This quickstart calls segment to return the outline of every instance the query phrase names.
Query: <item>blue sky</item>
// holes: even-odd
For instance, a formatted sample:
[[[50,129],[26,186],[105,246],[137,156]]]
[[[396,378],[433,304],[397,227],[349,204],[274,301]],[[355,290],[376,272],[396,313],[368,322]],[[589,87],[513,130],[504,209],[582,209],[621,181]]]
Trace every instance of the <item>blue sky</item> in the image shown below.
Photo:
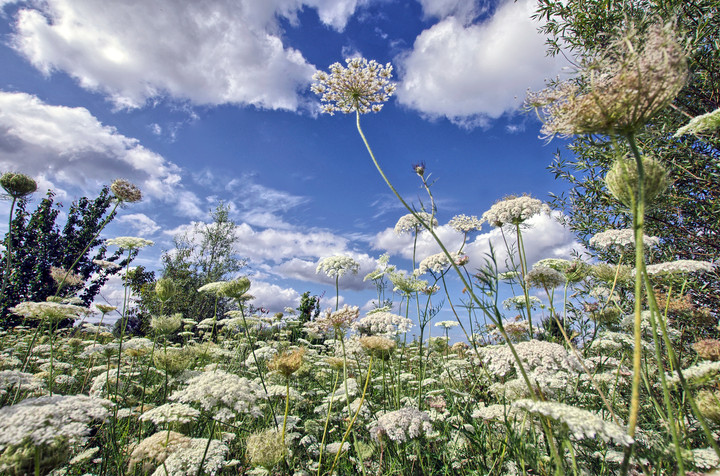
[[[379,177],[356,131],[353,116],[318,114],[318,99],[309,90],[313,73],[347,57],[359,56],[393,64],[398,91],[380,113],[362,116],[363,128],[381,164],[399,191],[416,205],[423,196],[411,164],[423,161],[432,175],[441,226],[458,214],[480,215],[504,195],[528,193],[543,199],[564,189],[546,169],[561,141],[546,144],[537,137],[540,125],[534,117],[519,110],[527,89],[541,89],[545,79],[559,75],[567,64],[545,56],[544,39],[531,19],[533,0],[482,2],[454,0],[243,0],[156,0],[149,2],[77,0],[0,1],[0,170],[22,171],[37,178],[43,191],[52,187],[65,205],[83,195],[92,195],[115,178],[127,178],[140,186],[146,199],[121,211],[106,236],[132,235],[154,240],[156,245],[143,251],[137,263],[157,269],[162,251],[172,247],[172,235],[206,219],[220,199],[232,205],[232,218],[239,224],[237,254],[248,258],[257,304],[275,310],[295,305],[301,292],[334,294],[332,281],[314,272],[318,259],[335,254],[351,255],[362,265],[359,275],[341,280],[343,302],[367,308],[375,290],[361,280],[382,253],[391,253],[391,263],[408,270],[411,240],[392,234],[392,227],[405,212]],[[566,257],[575,244],[572,235],[551,219],[540,218],[528,232],[529,258]],[[487,227],[467,247],[472,263],[479,261],[497,232]],[[420,258],[438,251],[425,237],[417,250]],[[460,238],[445,227],[439,233],[456,247]],[[6,223],[8,210],[1,210],[0,220]]]

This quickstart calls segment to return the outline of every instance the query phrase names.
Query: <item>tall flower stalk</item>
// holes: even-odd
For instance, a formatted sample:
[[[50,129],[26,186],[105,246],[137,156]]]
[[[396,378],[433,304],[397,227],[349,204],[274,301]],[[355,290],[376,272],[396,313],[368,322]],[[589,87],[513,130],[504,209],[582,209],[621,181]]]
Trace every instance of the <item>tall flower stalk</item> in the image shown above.
[[[5,271],[3,275],[2,286],[0,290],[0,295],[4,295],[6,286],[8,281],[12,266],[12,233],[13,229],[12,224],[14,209],[17,201],[26,198],[37,190],[37,184],[35,180],[24,174],[7,172],[0,176],[0,185],[7,193],[12,200],[9,216],[8,227],[8,232],[5,245],[6,262]]]

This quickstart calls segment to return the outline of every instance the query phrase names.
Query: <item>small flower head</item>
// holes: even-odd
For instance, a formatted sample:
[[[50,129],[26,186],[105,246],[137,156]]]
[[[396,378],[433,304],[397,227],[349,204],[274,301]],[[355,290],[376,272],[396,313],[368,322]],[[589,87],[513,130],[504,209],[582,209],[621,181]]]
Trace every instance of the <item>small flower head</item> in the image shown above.
[[[159,300],[164,303],[168,301],[175,293],[175,285],[171,278],[160,278],[156,283],[155,288],[155,292]]]
[[[550,289],[562,286],[566,283],[565,276],[560,272],[548,266],[535,266],[525,275],[525,280],[529,287],[545,288]]]
[[[540,200],[527,196],[523,196],[517,197],[513,196],[509,196],[496,203],[487,211],[482,215],[482,220],[487,222],[496,227],[501,227],[505,225],[520,225],[532,217],[541,213],[550,214],[550,208]]]
[[[426,167],[424,162],[420,162],[412,165],[413,170],[418,176],[422,177],[424,176]]]
[[[438,221],[430,213],[424,212],[416,212],[417,217],[411,213],[403,216],[398,220],[394,228],[394,232],[397,234],[412,233],[416,233],[425,228],[424,227],[420,220],[432,228],[438,225]]]
[[[478,219],[477,216],[469,216],[462,214],[456,216],[452,218],[448,224],[452,228],[457,231],[461,233],[468,233],[474,231],[480,231],[484,220],[482,219]]]
[[[581,77],[586,86],[582,88],[575,82],[564,82],[540,92],[529,95],[526,102],[530,107],[541,110],[544,122],[541,132],[547,137],[558,135],[566,137],[576,134],[593,134],[626,135],[635,131],[646,123],[658,112],[669,105],[684,85],[687,75],[685,54],[673,31],[668,26],[651,25],[642,36],[633,26],[611,44],[609,48],[586,63],[581,72]]]
[[[267,469],[271,469],[282,460],[287,452],[287,447],[280,432],[273,428],[273,429],[262,430],[252,434],[248,438],[246,443],[247,451],[246,449],[247,456],[253,466],[261,466]]]
[[[639,175],[636,160],[630,158],[616,160],[606,176],[605,182],[609,190],[615,198],[628,207],[630,207],[637,196]],[[669,187],[671,183],[667,171],[661,162],[651,157],[644,156],[642,160],[644,172],[644,193],[645,203],[649,204]]]
[[[396,342],[393,340],[386,337],[375,335],[377,336],[369,336],[361,337],[359,341],[361,345],[367,352],[375,357],[386,361],[396,346]]]
[[[349,271],[353,274],[357,274],[359,269],[359,265],[352,257],[339,255],[325,258],[320,260],[316,268],[316,273],[324,272],[329,277],[341,277]]]
[[[336,62],[330,66],[330,74],[321,71],[316,73],[312,78],[317,82],[312,85],[311,90],[321,96],[322,112],[332,115],[337,111],[345,113],[351,113],[356,111],[360,113],[376,112],[380,111],[383,105],[395,91],[396,85],[389,80],[392,76],[392,65],[388,62],[384,67],[373,60],[369,61],[363,58],[346,59],[347,68]]]
[[[116,179],[110,186],[111,190],[118,200],[122,202],[130,203],[139,202],[142,198],[142,192],[137,186],[124,179]]]
[[[77,286],[84,283],[84,278],[80,275],[74,272],[65,269],[60,267],[51,266],[50,271],[51,277],[58,287],[63,287],[61,288]]]
[[[145,247],[154,245],[154,242],[142,238],[136,237],[124,236],[106,240],[106,245],[111,246],[117,246],[122,249],[140,249]]]
[[[246,277],[240,277],[240,278],[227,282],[226,282],[221,286],[219,294],[225,297],[241,300],[246,297],[251,285],[251,281]]]
[[[304,348],[300,348],[293,351],[287,351],[275,356],[273,360],[268,364],[268,368],[281,374],[286,378],[288,378],[300,368],[302,364],[304,355],[306,351]]]
[[[182,314],[177,313],[170,316],[152,316],[150,326],[154,330],[159,334],[165,335],[170,334],[174,332],[179,329],[182,324]]]
[[[720,341],[713,339],[704,339],[694,343],[692,347],[696,352],[701,359],[713,361],[720,361]]]
[[[0,186],[13,198],[17,199],[26,197],[37,190],[37,184],[35,180],[24,174],[19,173],[5,172],[0,177]]]

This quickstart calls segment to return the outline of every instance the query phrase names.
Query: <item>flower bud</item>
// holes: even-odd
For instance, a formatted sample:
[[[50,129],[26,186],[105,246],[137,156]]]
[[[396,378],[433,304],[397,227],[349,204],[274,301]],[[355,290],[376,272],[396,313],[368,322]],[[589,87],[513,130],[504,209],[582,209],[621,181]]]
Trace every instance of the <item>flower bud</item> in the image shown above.
[[[243,295],[250,289],[251,284],[250,280],[246,277],[242,277],[223,284],[219,294],[226,297],[237,299],[242,299]]]
[[[638,172],[636,160],[629,158],[616,160],[604,179],[611,194],[626,206],[631,207],[634,199],[637,195],[638,185]],[[646,205],[651,203],[658,196],[668,188],[671,183],[666,170],[662,163],[655,158],[644,156],[642,160],[644,175],[644,196]]]
[[[0,186],[12,197],[16,199],[19,198],[23,198],[33,193],[37,190],[37,184],[35,180],[25,174],[8,172],[1,175],[0,178]]]
[[[140,201],[142,198],[142,192],[137,186],[124,179],[116,179],[110,186],[112,193],[121,201],[131,203]]]
[[[161,278],[156,282],[155,289],[156,294],[160,301],[164,303],[171,299],[175,292],[176,291],[174,283],[171,279],[167,278]]]

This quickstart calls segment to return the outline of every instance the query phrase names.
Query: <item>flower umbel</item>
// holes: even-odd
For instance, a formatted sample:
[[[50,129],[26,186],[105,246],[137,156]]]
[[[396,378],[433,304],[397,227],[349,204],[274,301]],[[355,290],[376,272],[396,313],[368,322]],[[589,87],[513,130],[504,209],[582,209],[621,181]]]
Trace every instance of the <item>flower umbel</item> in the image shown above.
[[[377,112],[381,110],[383,105],[395,91],[396,85],[390,81],[392,74],[392,65],[388,62],[384,67],[373,60],[369,61],[363,58],[346,59],[347,68],[336,62],[330,66],[330,74],[321,71],[316,73],[312,78],[318,82],[312,85],[311,90],[321,96],[322,105],[322,112],[332,115],[337,111],[345,113],[350,113],[356,111],[360,113]]]

